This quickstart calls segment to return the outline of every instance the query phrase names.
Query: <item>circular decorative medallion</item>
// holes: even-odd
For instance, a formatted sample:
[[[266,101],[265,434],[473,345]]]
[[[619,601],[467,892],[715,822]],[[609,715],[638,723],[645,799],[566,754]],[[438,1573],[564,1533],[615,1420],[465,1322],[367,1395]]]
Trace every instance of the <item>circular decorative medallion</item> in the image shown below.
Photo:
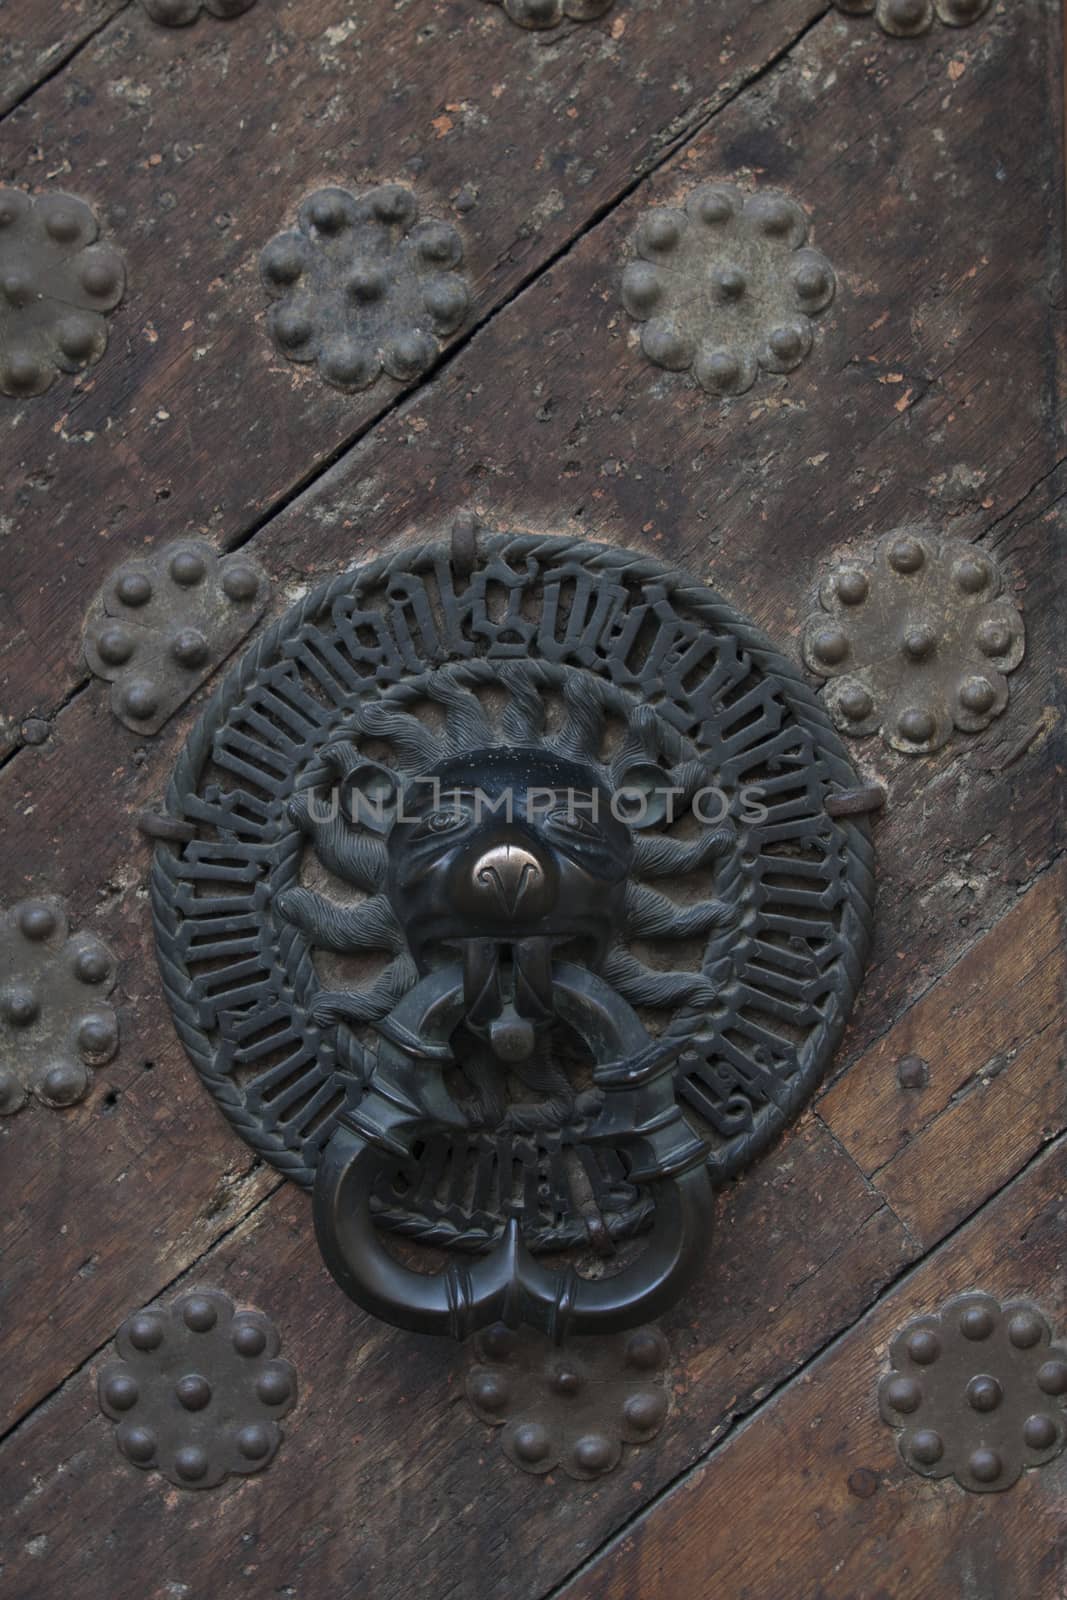
[[[968,733],[979,732],[1006,709],[1010,693],[1006,675],[1020,666],[1026,645],[1023,620],[1013,601],[1003,594],[1004,579],[995,558],[981,547],[958,540],[939,540],[930,528],[919,526],[896,529],[880,542],[873,562],[849,561],[833,569],[820,586],[821,612],[806,620],[801,647],[806,666],[828,682],[823,694],[835,726],[857,738],[879,731],[893,748],[906,754],[927,754],[945,745],[955,728]]]
[[[808,221],[801,207],[787,195],[771,190],[745,195],[731,185],[702,185],[688,193],[683,207],[654,207],[644,213],[634,239],[635,258],[626,266],[622,279],[622,298],[629,315],[642,324],[641,345],[650,362],[670,370],[691,370],[705,391],[722,396],[739,395],[751,388],[760,370],[781,374],[797,368],[812,349],[814,319],[830,305],[835,291],[836,277],[827,258],[807,245]]]
[[[960,28],[973,24],[986,12],[991,0],[835,0],[838,10],[848,14],[874,14],[878,26],[887,34],[903,38],[917,36],[928,32],[936,20],[949,27]]]
[[[63,902],[53,898],[25,901],[0,915],[0,969],[5,974],[0,994],[0,1116],[21,1110],[29,1093],[53,1109],[67,1108],[85,1098],[92,1080],[90,1068],[103,1066],[115,1056],[119,1042],[118,1017],[108,998],[116,983],[116,964],[110,951],[93,935],[83,931],[72,935]]]
[[[267,605],[269,589],[261,568],[241,551],[221,557],[205,540],[185,538],[124,562],[107,579],[89,612],[84,639],[84,655],[92,673],[112,683],[112,712],[132,731],[155,733],[251,630]]]
[[[163,981],[179,1032],[203,1080],[239,1133],[277,1167],[307,1186],[340,1112],[357,1108],[383,1048],[413,1052],[403,1006],[464,913],[462,898],[495,891],[512,914],[547,891],[542,865],[552,855],[553,954],[589,969],[638,1015],[660,1054],[676,1041],[675,1088],[684,1113],[708,1144],[711,1177],[725,1180],[765,1148],[812,1094],[841,1035],[864,965],[872,909],[872,852],[864,819],[829,817],[826,799],[856,780],[824,710],[797,670],[720,597],[651,558],[579,539],[484,534],[478,547],[419,546],[337,576],[272,626],[219,688],[181,755],[167,796],[167,812],[196,828],[193,840],[158,844],[151,885]],[[654,1202],[608,1140],[583,1141],[603,1102],[579,1028],[567,1049],[535,1049],[537,970],[515,944],[514,971],[499,954],[466,972],[468,1026],[484,1015],[496,1060],[484,1061],[474,1044],[446,1069],[466,1126],[444,1128],[381,1183],[373,1201],[379,1224],[435,1244],[490,1250],[507,1214],[521,1215],[524,1243],[536,1250],[629,1236],[648,1225]],[[508,844],[444,905],[425,891],[453,835],[454,815],[411,800],[431,772],[455,774],[473,756],[497,801],[516,770],[612,795],[610,815],[591,822],[551,811],[539,865]],[[490,1004],[492,984],[521,980],[527,1015]],[[602,872],[603,890],[574,889]]]
[[[152,20],[164,26],[181,27],[197,21],[203,11],[216,18],[224,20],[233,19],[247,11],[255,4],[255,0],[142,0],[145,11]]]
[[[298,211],[297,227],[275,236],[260,254],[261,279],[273,302],[267,321],[275,345],[290,362],[316,362],[323,379],[346,392],[365,389],[384,371],[398,382],[409,382],[426,371],[437,357],[441,342],[461,325],[469,309],[469,287],[460,273],[464,247],[458,231],[449,222],[420,218],[414,191],[401,184],[385,184],[358,196],[338,187],[319,189],[305,198]]]
[[[166,1309],[153,1307],[129,1316],[117,1333],[117,1358],[104,1366],[98,1377],[100,1410],[116,1424],[116,1445],[127,1460],[139,1468],[158,1470],[179,1488],[213,1488],[231,1474],[246,1475],[263,1470],[273,1458],[283,1438],[279,1422],[296,1403],[297,1379],[291,1363],[279,1356],[280,1338],[270,1318],[255,1309],[236,1309],[228,1294],[207,1288],[182,1295]]]
[[[538,30],[554,28],[566,21],[591,21],[603,15],[611,8],[614,0],[491,0],[496,4],[500,5],[510,20],[527,29]]]
[[[507,1459],[524,1471],[540,1475],[561,1466],[570,1477],[588,1481],[605,1475],[620,1463],[623,1445],[637,1446],[648,1442],[661,1431],[670,1409],[670,1373],[668,1344],[659,1328],[643,1327],[625,1334],[576,1339],[561,1345],[526,1328],[517,1332],[500,1325],[485,1330],[473,1343],[464,1387],[470,1408],[481,1421],[502,1429],[501,1444]]]
[[[98,242],[99,224],[93,210],[81,199],[59,191],[30,195],[19,189],[0,187],[0,393],[19,398],[42,394],[50,387],[58,372],[79,373],[99,361],[107,346],[107,316],[119,304],[126,285],[123,259],[112,246]]]
[[[1002,1305],[989,1294],[973,1292],[947,1302],[937,1313],[916,1318],[896,1335],[890,1347],[891,1369],[878,1386],[882,1419],[897,1430],[901,1457],[913,1471],[932,1478],[954,1477],[961,1488],[978,1493],[1009,1489],[1025,1471],[1049,1463],[1067,1445],[1067,1346],[1052,1343],[1050,1324],[1036,1306],[1023,1300]]]

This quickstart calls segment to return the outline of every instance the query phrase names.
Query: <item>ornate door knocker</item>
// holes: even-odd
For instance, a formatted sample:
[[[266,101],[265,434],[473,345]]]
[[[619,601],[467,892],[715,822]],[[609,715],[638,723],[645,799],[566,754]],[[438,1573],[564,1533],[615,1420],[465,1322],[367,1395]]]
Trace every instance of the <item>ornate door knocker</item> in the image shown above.
[[[481,535],[478,550],[467,544],[414,548],[336,577],[271,627],[216,693],[177,764],[166,809],[195,836],[159,841],[151,882],[162,974],[178,1030],[203,1079],[244,1139],[313,1193],[316,1234],[328,1268],[353,1300],[396,1326],[461,1338],[498,1321],[554,1335],[626,1329],[667,1309],[690,1281],[711,1228],[713,1188],[766,1146],[812,1093],[840,1035],[864,966],[872,899],[871,847],[863,818],[830,816],[825,803],[856,779],[819,703],[795,669],[721,599],[653,560],[600,544],[523,535]],[[436,1275],[414,1270],[388,1248],[388,1234],[445,1249],[448,1264]],[[585,1246],[606,1259],[596,1278],[549,1260]]]

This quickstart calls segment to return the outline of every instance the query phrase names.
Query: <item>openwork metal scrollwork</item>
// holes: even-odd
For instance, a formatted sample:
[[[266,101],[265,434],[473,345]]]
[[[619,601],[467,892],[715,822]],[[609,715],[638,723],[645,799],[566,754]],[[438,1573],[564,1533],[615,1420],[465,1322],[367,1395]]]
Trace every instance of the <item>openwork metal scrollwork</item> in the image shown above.
[[[712,1185],[738,1171],[774,1138],[812,1092],[839,1038],[863,968],[872,900],[871,848],[863,818],[828,816],[825,801],[856,782],[826,715],[795,669],[721,599],[653,560],[586,541],[488,534],[454,561],[446,545],[414,548],[336,577],[268,630],[216,694],[179,760],[166,810],[196,834],[158,843],[152,881],[161,968],[177,1027],[200,1074],[237,1130],[273,1164],[313,1190],[319,1246],[336,1279],[362,1305],[399,1326],[463,1336],[499,1320],[554,1334],[626,1328],[654,1317],[677,1297],[695,1268],[710,1227]],[[385,1243],[389,1233],[450,1252],[436,1276],[402,1264]],[[544,1258],[583,1247],[626,1263],[593,1279]]]

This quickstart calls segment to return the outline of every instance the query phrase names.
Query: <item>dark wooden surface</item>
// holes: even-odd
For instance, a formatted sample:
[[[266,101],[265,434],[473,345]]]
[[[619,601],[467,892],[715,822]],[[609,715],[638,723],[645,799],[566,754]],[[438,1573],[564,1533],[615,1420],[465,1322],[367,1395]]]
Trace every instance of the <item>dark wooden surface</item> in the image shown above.
[[[161,533],[197,528],[227,547],[240,543],[395,402],[401,387],[385,378],[359,396],[344,396],[278,356],[266,334],[258,252],[279,229],[292,225],[300,198],[325,182],[358,188],[385,179],[411,182],[425,212],[460,224],[473,291],[470,317],[451,342],[459,345],[693,128],[701,125],[818,14],[821,0],[782,0],[773,8],[730,0],[719,11],[725,58],[693,59],[692,40],[707,33],[702,0],[625,8],[602,26],[531,36],[481,0],[425,0],[408,7],[327,0],[259,0],[253,17],[162,29],[135,2],[98,33],[65,69],[0,124],[0,181],[57,182],[88,199],[127,258],[129,291],[110,323],[109,355],[78,384],[57,384],[42,401],[5,408],[0,424],[0,519],[11,520],[6,546],[10,585],[0,652],[0,713],[11,745],[28,711],[48,715],[85,676],[78,636],[88,597],[110,567]]]
[[[972,1495],[903,1470],[891,1436],[870,1401],[890,1338],[910,1318],[979,1283],[1004,1302],[1022,1292],[1035,1295],[1061,1322],[1067,1312],[1063,1272],[1063,1239],[1067,1221],[1065,1145],[1061,1140],[945,1247],[912,1273],[784,1392],[623,1536],[604,1559],[563,1591],[566,1600],[643,1600],[647,1595],[729,1595],[731,1600],[925,1600],[932,1595],[1000,1600],[1062,1596],[1067,1590],[1067,1554],[1063,1518],[1067,1457],[1023,1478],[1006,1494]]]
[[[3,1119],[2,1301],[4,1581],[20,1597],[439,1595],[539,1600],[591,1562],[581,1593],[815,1597],[827,1549],[842,1563],[826,1596],[910,1595],[944,1574],[969,1596],[1062,1600],[1054,1569],[1035,1556],[1063,1469],[982,1503],[908,1477],[870,1399],[889,1331],[952,1287],[1026,1288],[1062,1315],[1045,1223],[1018,1243],[1019,1217],[1045,1216],[1061,1177],[1062,1079],[1062,751],[1055,663],[1063,631],[1057,352],[1062,335],[1058,29],[1049,4],[1000,5],[981,26],[902,43],[814,3],[724,7],[713,26],[700,0],[621,1],[602,24],[531,38],[477,0],[408,7],[263,0],[241,20],[170,33],[126,9],[0,125],[0,177],[63,184],[95,201],[131,263],[131,290],[90,381],[0,412],[0,526],[4,531],[4,702],[11,756],[0,775],[7,839],[0,898],[53,890],[119,954],[123,1047],[80,1108]],[[495,524],[588,533],[688,564],[793,651],[825,563],[917,518],[995,549],[1026,617],[1029,649],[1006,714],[985,733],[913,762],[870,740],[854,748],[862,773],[886,784],[876,947],[861,1000],[823,1097],[767,1159],[720,1200],[718,1230],[697,1291],[670,1321],[678,1404],[662,1438],[592,1487],[514,1474],[460,1399],[454,1351],[374,1325],[339,1295],[315,1259],[306,1199],[254,1162],[204,1097],[173,1035],[154,969],[136,812],[158,798],[197,705],[145,742],[119,726],[78,660],[80,621],[101,576],[125,553],[199,527],[222,547],[248,540],[276,582],[275,613],[320,575],[448,526],[454,510],[474,503]],[[345,399],[275,358],[263,331],[255,255],[309,187],[406,175],[438,215],[472,182],[479,202],[462,220],[477,294],[473,317],[425,384]],[[783,185],[805,205],[840,287],[803,368],[723,405],[643,361],[617,297],[618,262],[641,209],[709,176]],[[94,1404],[93,1375],[128,1311],[191,1283],[217,1284],[274,1316],[304,1386],[278,1460],[262,1478],[192,1495],[126,1466]],[[860,1504],[842,1487],[856,1464],[873,1466],[885,1491]],[[930,1062],[928,1088],[902,1092],[895,1063],[909,1052]],[[28,711],[52,718],[48,741],[17,749]],[[636,1543],[594,1557],[655,1500]],[[788,1462],[768,1477],[780,1439],[793,1441]],[[984,1589],[987,1545],[1004,1557]]]
[[[916,1240],[928,1249],[961,1222],[979,1201],[1003,1187],[1039,1146],[1067,1125],[1063,1046],[1065,872],[1060,862],[930,991],[908,1010],[817,1103],[818,1114]],[[926,1081],[920,1088],[901,1087],[897,1066],[909,1056],[924,1063]]]
[[[41,4],[39,0],[0,0],[0,114],[7,112],[31,94],[35,87],[60,71],[78,50],[117,13],[139,0],[59,0],[54,4]]]
[[[114,1591],[120,1560],[139,1572],[168,1572],[194,1595],[240,1596],[263,1575],[302,1594],[419,1592],[431,1560],[443,1595],[547,1595],[647,1503],[666,1494],[655,1516],[685,1520],[690,1470],[771,1394],[807,1393],[811,1359],[876,1303],[879,1332],[850,1335],[860,1371],[843,1380],[835,1476],[822,1490],[822,1447],[794,1468],[812,1477],[811,1496],[844,1494],[840,1481],[859,1466],[875,1470],[901,1506],[924,1508],[941,1491],[910,1481],[872,1399],[889,1331],[948,1293],[979,1283],[1000,1294],[1031,1292],[1057,1316],[1067,1310],[1055,1267],[1063,1236],[1045,1223],[1040,1272],[997,1207],[1014,1201],[991,1199],[972,1231],[988,1242],[973,1271],[953,1266],[958,1237],[931,1258],[930,1277],[899,1281],[925,1247],[830,1130],[832,1093],[720,1204],[717,1230],[696,1290],[667,1322],[674,1360],[675,1411],[662,1437],[598,1485],[532,1480],[504,1467],[492,1434],[471,1419],[459,1391],[460,1359],[445,1343],[398,1335],[366,1318],[338,1296],[308,1247],[308,1201],[287,1186],[257,1206],[169,1287],[218,1284],[240,1301],[270,1306],[301,1375],[303,1394],[278,1461],[264,1477],[203,1496],[183,1494],[135,1474],[119,1457],[95,1407],[94,1374],[109,1352],[97,1348],[12,1434],[0,1459],[17,1501],[12,1535],[14,1594],[30,1597],[46,1553],[49,1581],[101,1599]],[[1047,940],[1048,873],[1009,918],[1011,939],[991,931],[962,965],[982,967],[991,1023],[985,1047],[1012,1049],[1018,952],[1040,959]],[[1019,1170],[1042,1170],[1041,1196],[1062,1205],[1064,1144],[1049,1142],[1063,1122],[1062,1093],[1058,1118],[1032,1133],[1000,1188]],[[946,1139],[930,1156],[939,1172],[950,1171],[973,1212],[987,1192],[983,1173],[968,1187],[974,1153]],[[748,1491],[753,1514],[792,1529],[793,1494],[757,1472]],[[869,1081],[873,1106],[885,1096],[888,1061],[881,1043],[859,1058],[844,1081]],[[952,1006],[960,974],[953,970],[908,1015]],[[672,1594],[683,1576],[665,1570],[662,1586],[633,1587],[633,1594]],[[1047,978],[1063,992],[1062,930]],[[951,1509],[934,1505],[927,1518],[952,1536]],[[932,1142],[919,1117],[898,1143]],[[931,1088],[947,1089],[940,1056],[932,1064]],[[1048,1027],[1055,1031],[1054,999],[1041,982]],[[220,1556],[247,1550],[250,1574]],[[1012,1492],[995,1499],[1012,1525]],[[655,1559],[673,1547],[674,1531],[665,1534]],[[158,1156],[162,1184],[174,1170]],[[1032,1591],[1006,1586],[1003,1600]],[[803,1498],[796,1514],[814,1515]]]

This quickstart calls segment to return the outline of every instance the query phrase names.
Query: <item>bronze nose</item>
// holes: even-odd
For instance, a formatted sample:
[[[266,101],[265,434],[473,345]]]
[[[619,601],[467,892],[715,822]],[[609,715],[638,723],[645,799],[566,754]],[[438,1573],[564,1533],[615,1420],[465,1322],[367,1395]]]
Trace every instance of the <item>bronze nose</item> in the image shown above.
[[[484,906],[488,902],[496,913],[510,920],[542,914],[548,908],[551,898],[547,875],[543,864],[533,852],[522,844],[508,842],[495,844],[480,854],[470,868],[470,881],[474,899]]]

